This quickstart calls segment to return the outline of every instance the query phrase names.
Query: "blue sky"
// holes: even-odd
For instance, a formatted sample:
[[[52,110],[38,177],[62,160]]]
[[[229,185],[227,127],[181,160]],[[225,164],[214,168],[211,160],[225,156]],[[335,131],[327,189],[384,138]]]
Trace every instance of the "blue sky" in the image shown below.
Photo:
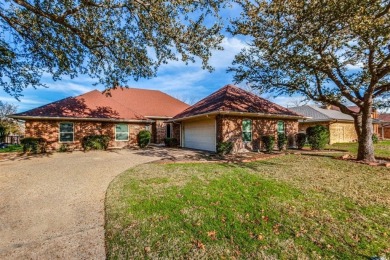
[[[208,95],[227,84],[234,83],[232,73],[226,73],[227,68],[230,66],[235,56],[241,49],[246,47],[246,42],[242,39],[225,34],[226,38],[222,41],[223,51],[215,51],[209,62],[215,69],[212,73],[201,69],[201,62],[186,65],[182,62],[178,61],[171,62],[160,67],[157,77],[148,80],[144,79],[139,81],[129,81],[128,86],[130,87],[150,89],[158,89],[183,101],[192,104]],[[95,80],[82,75],[74,79],[64,77],[61,81],[53,81],[49,75],[44,75],[42,82],[46,84],[49,88],[28,88],[24,90],[23,95],[20,102],[0,89],[0,100],[4,102],[15,104],[18,108],[18,112],[24,111],[61,99],[71,96],[76,96],[95,89],[104,90],[103,86],[94,86]],[[275,98],[271,95],[264,95],[262,96],[284,106],[293,106],[293,102],[303,98],[295,97],[280,96]],[[224,10],[223,16],[227,22],[229,18],[239,15],[239,9],[235,6]]]

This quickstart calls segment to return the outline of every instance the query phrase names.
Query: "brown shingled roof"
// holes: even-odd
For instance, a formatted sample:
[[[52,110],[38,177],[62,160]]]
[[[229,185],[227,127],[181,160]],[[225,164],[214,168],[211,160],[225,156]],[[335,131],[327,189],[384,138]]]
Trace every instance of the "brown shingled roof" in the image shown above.
[[[390,114],[379,114],[379,120],[381,120],[385,122],[390,122]]]
[[[147,120],[147,117],[171,117],[187,108],[188,105],[160,91],[130,88],[119,88],[110,91],[108,96],[97,90],[91,91],[79,96],[66,98],[25,112],[13,115],[19,117],[31,117],[78,118],[118,119],[125,120]]]
[[[227,85],[203,99],[174,117],[174,119],[184,118],[204,114],[215,112],[233,112],[254,113],[284,116],[292,116],[299,117],[302,116],[283,107],[269,101],[249,92],[232,85]]]
[[[141,114],[146,117],[172,117],[189,107],[189,105],[167,94],[157,90],[151,90],[132,88],[118,88],[109,92],[114,100],[120,103],[125,105],[125,106],[133,109]]]

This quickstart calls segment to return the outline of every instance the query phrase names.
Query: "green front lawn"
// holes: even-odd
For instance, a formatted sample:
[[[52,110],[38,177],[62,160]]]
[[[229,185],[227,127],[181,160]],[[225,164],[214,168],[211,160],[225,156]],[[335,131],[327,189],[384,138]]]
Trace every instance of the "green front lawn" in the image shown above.
[[[107,191],[106,204],[106,232],[107,254],[109,259],[160,258],[240,258],[244,259],[285,258],[327,258],[352,259],[376,256],[390,256],[390,169],[382,167],[372,167],[320,156],[289,155],[265,161],[243,164],[170,164],[166,165],[148,164],[127,171],[114,180]]]
[[[20,145],[11,145],[5,148],[1,149],[0,148],[0,153],[18,152],[23,152],[23,147]]]
[[[375,152],[375,156],[379,157],[383,157],[390,158],[390,140],[385,140],[387,141],[381,141],[374,145]],[[329,149],[333,149],[344,150],[349,152],[355,155],[357,155],[358,148],[358,144],[356,143],[335,143],[337,144],[329,145],[325,148]]]

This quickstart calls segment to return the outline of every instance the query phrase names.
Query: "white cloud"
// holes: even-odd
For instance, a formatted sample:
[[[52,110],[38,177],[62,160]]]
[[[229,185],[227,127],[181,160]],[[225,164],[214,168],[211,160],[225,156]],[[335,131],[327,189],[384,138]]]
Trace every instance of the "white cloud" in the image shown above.
[[[70,96],[76,96],[90,91],[97,88],[90,83],[86,77],[81,77],[74,80],[68,78],[63,80],[55,81],[45,78],[43,81],[47,87],[28,88],[23,91],[19,101],[13,97],[4,92],[2,94],[2,89],[0,89],[0,100],[17,106],[18,108],[18,112],[29,110]]]
[[[363,63],[359,62],[361,63],[353,64],[347,64],[346,67],[347,69],[352,70],[360,70],[364,67]]]
[[[216,69],[221,68],[226,68],[231,65],[234,58],[236,54],[238,54],[240,51],[248,46],[246,43],[241,40],[237,38],[231,38],[227,37],[223,39],[222,44],[221,44],[224,49],[223,51],[214,51],[210,61],[211,66],[215,67]]]
[[[19,97],[20,101],[16,100],[15,98],[10,96],[6,96],[7,94],[4,95],[0,95],[0,99],[3,103],[4,102],[17,106],[18,110],[18,111],[22,111],[30,109],[34,107],[37,107],[45,104],[49,102],[46,100],[39,99],[30,97]]]
[[[217,70],[222,68],[225,69],[231,64],[236,54],[237,54],[244,48],[249,46],[243,41],[237,38],[231,37],[225,37],[222,41],[221,46],[225,49],[221,51],[217,50],[214,50],[208,63]],[[160,72],[165,72],[173,69],[190,68],[200,70],[202,65],[200,59],[195,59],[195,63],[190,62],[186,65],[184,62],[180,60],[175,61],[171,61],[167,64],[162,65],[159,69]]]
[[[78,83],[75,81],[71,82],[66,80],[62,80],[60,81],[50,82],[46,82],[47,87],[49,88],[40,88],[40,91],[45,92],[54,92],[63,93],[67,95],[65,96],[70,96],[79,95],[90,91],[96,89],[96,87],[89,83],[84,84]]]
[[[302,101],[306,98],[303,96],[280,96],[274,97],[273,94],[266,94],[261,96],[264,98],[270,100],[270,101],[287,108],[290,107],[294,107],[298,105],[298,103],[300,103],[299,105],[304,105],[305,103],[300,102]],[[315,104],[311,101],[309,102],[306,103],[308,104]]]
[[[130,85],[130,87],[142,88],[149,89],[156,89],[178,98],[183,99],[199,99],[202,94],[203,96],[205,92],[208,93],[208,89],[200,83],[205,80],[212,75],[206,71],[197,69],[195,70],[188,69],[181,72],[171,73],[167,73],[151,79],[138,82]]]

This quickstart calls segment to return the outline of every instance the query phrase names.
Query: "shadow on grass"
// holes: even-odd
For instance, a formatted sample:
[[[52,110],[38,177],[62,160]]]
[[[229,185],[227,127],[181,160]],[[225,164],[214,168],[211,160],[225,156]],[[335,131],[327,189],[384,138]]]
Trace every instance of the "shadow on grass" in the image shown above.
[[[328,158],[332,158],[336,159],[336,158],[341,155],[340,154],[334,153],[335,154],[323,153],[303,153],[300,155],[308,156],[317,157]]]

